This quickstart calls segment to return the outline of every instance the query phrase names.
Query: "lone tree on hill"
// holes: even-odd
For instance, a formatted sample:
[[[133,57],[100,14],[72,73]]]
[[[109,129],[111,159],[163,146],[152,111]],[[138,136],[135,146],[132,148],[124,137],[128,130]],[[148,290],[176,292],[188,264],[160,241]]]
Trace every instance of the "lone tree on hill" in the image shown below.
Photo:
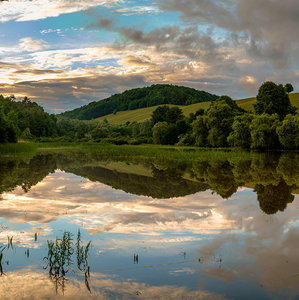
[[[285,88],[288,94],[294,90],[292,84],[288,83],[285,85]]]
[[[296,110],[296,107],[292,106],[287,92],[285,87],[281,84],[278,85],[271,81],[267,81],[260,86],[257,97],[256,96],[257,101],[254,105],[254,109],[256,113],[260,115],[264,113],[271,115],[277,113],[282,120],[287,114],[295,114]]]

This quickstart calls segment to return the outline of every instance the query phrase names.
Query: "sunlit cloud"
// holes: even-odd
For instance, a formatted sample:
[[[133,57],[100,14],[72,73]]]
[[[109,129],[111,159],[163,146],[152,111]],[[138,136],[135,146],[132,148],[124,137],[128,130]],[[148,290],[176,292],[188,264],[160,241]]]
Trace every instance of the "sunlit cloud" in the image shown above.
[[[260,84],[268,79],[280,83],[291,82],[295,89],[299,82],[297,62],[299,58],[299,41],[296,37],[295,29],[298,22],[293,16],[297,9],[296,0],[288,0],[286,5],[268,0],[261,5],[255,0],[248,3],[239,0],[226,2],[209,0],[199,5],[195,0],[174,1],[160,0],[155,2],[149,1],[145,3],[121,1],[65,1],[39,1],[12,0],[1,2],[0,18],[4,25],[10,20],[16,24],[30,20],[42,20],[49,17],[60,16],[61,20],[66,20],[65,24],[59,19],[55,26],[51,22],[39,27],[37,32],[21,36],[18,42],[3,43],[0,49],[1,64],[0,75],[0,93],[6,95],[14,94],[21,96],[25,95],[44,106],[47,111],[57,113],[87,104],[133,88],[165,83],[187,86],[219,95],[229,95],[234,99],[256,96]],[[73,16],[72,12],[85,12]],[[64,14],[69,14],[70,18],[65,18]],[[139,17],[141,13],[144,21]]]
[[[7,22],[11,20],[15,20],[19,22],[26,21],[38,20],[43,19],[50,17],[56,17],[62,14],[77,12],[83,10],[93,7],[106,4],[107,3],[118,2],[118,0],[110,0],[106,1],[100,0],[87,0],[83,2],[79,0],[71,0],[73,1],[65,0],[31,0],[29,4],[27,0],[10,0],[0,3],[1,7],[0,14],[0,22]]]
[[[75,277],[73,276],[68,278],[65,284],[66,288],[64,293],[59,287],[56,294],[54,283],[49,280],[49,276],[46,271],[40,271],[33,268],[27,268],[16,271],[6,273],[6,279],[1,283],[0,291],[6,300],[7,291],[9,291],[9,297],[18,300],[24,298],[24,295],[34,295],[35,299],[52,298],[62,299],[66,297],[73,299],[82,299],[86,298],[93,299],[111,299],[110,295],[120,298],[133,298],[137,294],[146,299],[150,299],[161,298],[160,295],[166,295],[171,299],[185,299],[187,295],[189,299],[223,300],[226,298],[221,295],[203,290],[189,290],[189,288],[172,285],[152,285],[143,282],[139,282],[134,279],[130,279],[122,278],[117,276],[91,272],[90,281],[91,294],[86,288],[84,280],[84,274],[79,274]]]

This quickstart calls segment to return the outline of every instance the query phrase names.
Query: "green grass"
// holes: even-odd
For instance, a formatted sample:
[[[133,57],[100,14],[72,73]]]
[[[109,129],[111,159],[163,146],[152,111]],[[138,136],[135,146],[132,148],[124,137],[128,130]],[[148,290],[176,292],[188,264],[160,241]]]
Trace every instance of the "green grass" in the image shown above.
[[[37,145],[33,143],[20,142],[18,143],[14,143],[0,144],[0,155],[11,154],[17,154],[22,153],[35,152],[37,148]]]
[[[114,115],[115,114],[111,114],[95,119],[101,122],[106,118],[110,124],[124,124],[129,121],[131,123],[135,121],[139,123],[142,122],[147,119],[150,119],[152,112],[159,106],[155,106],[151,107],[144,108],[128,111],[124,111],[118,112]],[[210,106],[210,102],[202,102],[204,103],[199,103],[187,106],[177,105],[168,105],[166,106],[173,107],[177,106],[182,110],[184,115],[187,116],[192,112],[196,112],[199,108],[206,109]]]
[[[252,98],[248,98],[239,100],[237,100],[238,107],[239,106],[244,109],[248,111],[254,109],[252,104],[256,102],[256,98],[254,97],[250,97]]]
[[[70,143],[62,147],[60,143],[40,143],[36,144],[38,153],[44,154],[58,151],[65,154],[75,155],[80,153],[86,156],[91,156],[98,159],[117,161],[122,161],[126,162],[126,159],[137,158],[142,158],[158,160],[195,160],[211,158],[224,159],[248,157],[253,155],[247,151],[239,150],[221,149],[201,148],[196,147],[168,146],[148,144],[138,145],[125,145],[119,146],[111,144],[91,143]]]
[[[289,94],[289,97],[292,104],[293,105],[298,108],[299,108],[299,93],[291,93],[293,94]]]
[[[178,147],[172,146],[150,145],[125,145],[119,146],[108,144],[85,144],[81,144],[76,147],[71,147],[64,150],[74,153],[82,153],[87,156],[91,156],[98,159],[108,159],[114,161],[126,161],[127,159],[144,158],[151,160],[169,161],[174,160],[181,161],[207,159],[213,158],[222,159],[236,159],[253,156],[251,155],[253,154],[246,151],[238,150],[205,149],[193,147]],[[39,148],[38,152],[51,151],[51,148]],[[58,148],[54,148],[54,150]]]
[[[152,112],[159,106],[152,106],[154,107],[143,108],[130,111],[117,112],[115,115],[111,114],[95,119],[101,122],[106,118],[109,123],[119,125],[124,124],[129,121],[131,123],[135,121],[139,123],[151,118]],[[188,117],[191,112],[195,113],[200,108],[205,110],[209,107],[211,102],[205,102],[201,103],[198,103],[186,106],[179,105],[178,107],[182,110],[184,115]],[[248,98],[237,100],[238,105],[246,110],[253,110],[253,105],[256,101],[256,97]],[[291,93],[289,95],[291,103],[296,107],[299,108],[299,93]],[[178,106],[176,105],[167,105],[170,107]]]

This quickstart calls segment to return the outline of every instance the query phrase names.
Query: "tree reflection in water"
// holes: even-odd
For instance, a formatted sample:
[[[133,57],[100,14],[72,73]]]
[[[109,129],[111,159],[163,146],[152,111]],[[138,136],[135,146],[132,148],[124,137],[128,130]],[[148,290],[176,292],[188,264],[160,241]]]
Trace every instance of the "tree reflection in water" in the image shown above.
[[[158,159],[160,158],[151,159],[130,157],[104,160],[87,151],[85,154],[80,152],[40,155],[35,156],[26,163],[20,159],[15,161],[0,161],[0,193],[11,191],[20,185],[26,193],[47,175],[58,169],[86,178],[94,182],[100,182],[131,194],[147,196],[154,198],[161,199],[185,196],[210,189],[213,193],[215,192],[223,198],[227,199],[237,192],[239,187],[247,187],[254,188],[261,209],[267,214],[273,214],[279,211],[283,211],[294,198],[292,193],[299,188],[299,154],[295,152],[275,153],[276,152],[258,153],[254,152],[243,156],[233,156],[219,155],[208,157],[198,155],[198,159],[194,160]],[[130,170],[130,165],[134,166],[138,165],[144,172],[140,173]],[[113,169],[106,167],[108,163],[113,163]],[[127,165],[123,167],[124,161]]]
[[[80,245],[82,244],[80,230],[78,230],[77,241],[74,245],[72,235],[68,230],[64,232],[62,239],[56,238],[56,241],[48,241],[48,256],[43,258],[48,263],[45,269],[49,268],[49,276],[50,280],[54,283],[56,292],[57,293],[60,286],[63,295],[66,287],[65,284],[68,280],[65,275],[70,271],[75,273],[76,272],[72,267],[73,262],[72,257],[75,252],[76,255],[78,271],[84,273],[85,283],[87,289],[91,293],[89,284],[90,272],[90,268],[87,259],[89,251],[91,244],[91,240],[85,247]]]

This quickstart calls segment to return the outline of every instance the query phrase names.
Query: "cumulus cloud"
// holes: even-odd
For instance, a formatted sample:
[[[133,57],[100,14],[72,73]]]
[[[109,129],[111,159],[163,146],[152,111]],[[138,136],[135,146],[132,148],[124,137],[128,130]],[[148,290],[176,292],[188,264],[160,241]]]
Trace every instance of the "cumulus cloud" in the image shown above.
[[[258,89],[260,85],[260,84],[257,80],[257,79],[251,76],[248,76],[244,75],[239,79],[238,86],[246,91],[248,95],[253,95],[257,94]]]
[[[30,37],[28,37],[20,39],[19,47],[23,50],[22,51],[32,52],[41,51],[50,47],[49,46],[44,40],[40,39],[41,40],[34,40]]]

